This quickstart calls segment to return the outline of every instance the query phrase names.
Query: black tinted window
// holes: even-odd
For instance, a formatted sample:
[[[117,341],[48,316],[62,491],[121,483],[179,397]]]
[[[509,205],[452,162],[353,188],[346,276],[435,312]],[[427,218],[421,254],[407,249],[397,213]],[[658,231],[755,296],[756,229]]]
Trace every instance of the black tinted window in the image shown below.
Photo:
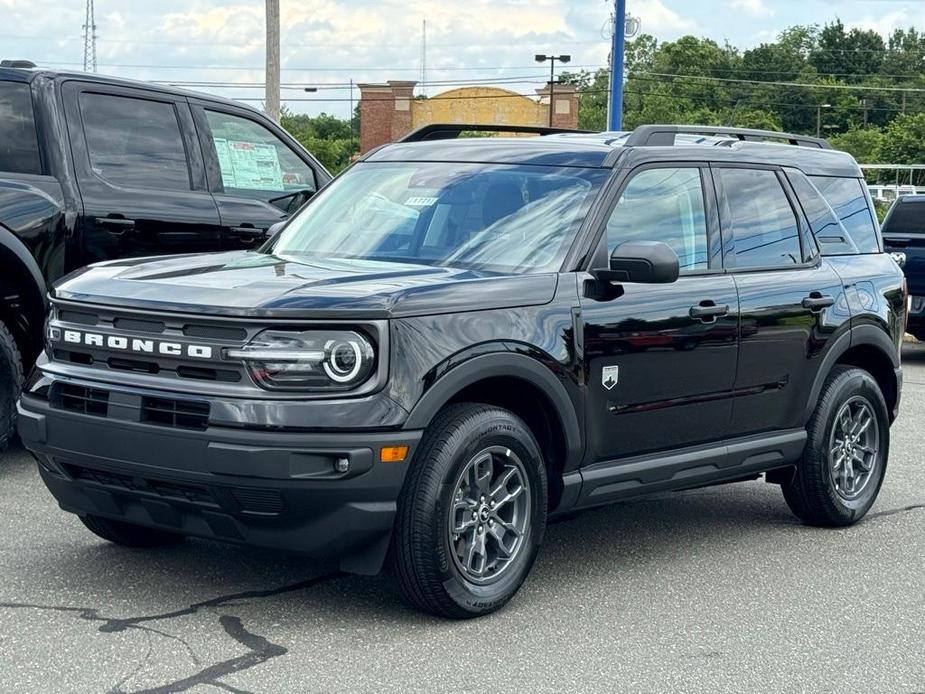
[[[828,203],[805,175],[797,172],[788,172],[787,176],[796,193],[817,242],[823,255],[834,255],[856,253],[857,250],[850,236],[835,215]]]
[[[176,111],[173,104],[118,96],[85,93],[80,95],[80,107],[92,170],[98,175],[116,186],[168,190],[191,190],[189,170]]]
[[[800,264],[803,259],[796,216],[774,170],[718,169],[717,173],[725,196],[723,208],[723,224],[732,247],[725,250],[727,259],[737,267],[770,267]]]
[[[885,234],[916,235],[925,234],[925,199],[921,198],[912,200],[908,198],[899,198],[893,205],[888,216],[885,220],[882,230]]]
[[[39,174],[41,169],[30,88],[28,84],[12,82],[0,82],[0,171],[28,174]]]
[[[875,225],[868,201],[864,183],[861,179],[814,176],[811,180],[832,208],[850,236],[858,253],[874,253],[880,251]]]
[[[700,170],[695,168],[657,168],[643,171],[630,180],[623,192],[607,224],[608,248],[609,254],[620,243],[632,240],[661,241],[670,246],[678,255],[681,272],[707,269],[709,264],[706,219]]]

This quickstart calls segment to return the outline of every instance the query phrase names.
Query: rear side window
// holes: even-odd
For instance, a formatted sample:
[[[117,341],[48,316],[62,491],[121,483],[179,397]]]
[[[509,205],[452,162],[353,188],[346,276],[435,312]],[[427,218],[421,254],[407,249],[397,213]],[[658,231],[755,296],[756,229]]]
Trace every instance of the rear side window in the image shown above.
[[[905,198],[899,198],[892,206],[882,228],[883,234],[914,235],[925,235],[925,199],[921,198],[912,200]]]
[[[808,221],[813,234],[823,255],[857,254],[858,251],[852,239],[836,216],[833,210],[808,178],[803,174],[799,172],[788,171],[786,174],[796,193]]]
[[[0,171],[24,174],[41,174],[41,168],[30,86],[24,83],[0,81]]]
[[[225,192],[259,199],[270,202],[297,191],[316,190],[314,171],[282,141],[267,128],[246,118],[231,114],[207,110],[205,111],[220,167]]]
[[[855,253],[877,253],[881,251],[872,213],[869,204],[865,185],[862,179],[814,176],[810,179],[832,208],[851,238],[856,249]]]
[[[190,173],[176,110],[173,104],[128,97],[88,93],[81,93],[79,102],[91,167],[96,175],[119,187],[185,191],[191,190]]]
[[[727,264],[740,268],[781,267],[801,264],[803,259],[798,222],[795,214],[775,172],[771,170],[758,170],[734,168],[717,168],[716,172],[723,191],[722,224],[732,247],[725,250]]]

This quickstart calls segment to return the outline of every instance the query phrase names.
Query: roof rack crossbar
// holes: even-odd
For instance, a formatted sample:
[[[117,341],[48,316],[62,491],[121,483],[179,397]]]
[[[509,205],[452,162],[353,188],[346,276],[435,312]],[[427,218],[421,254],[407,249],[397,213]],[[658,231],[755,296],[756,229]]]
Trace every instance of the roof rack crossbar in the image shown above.
[[[396,140],[403,143],[450,139],[456,139],[463,133],[468,131],[489,132],[520,133],[529,133],[541,135],[572,133],[586,133],[590,131],[541,126],[521,125],[477,124],[429,124],[419,128]]]
[[[680,125],[642,125],[634,129],[624,144],[628,147],[653,146],[674,146],[676,135],[683,134],[713,136],[727,136],[733,139],[762,142],[769,141],[785,142],[790,145],[823,149],[831,149],[831,145],[825,140],[821,138],[774,131],[716,126]]]

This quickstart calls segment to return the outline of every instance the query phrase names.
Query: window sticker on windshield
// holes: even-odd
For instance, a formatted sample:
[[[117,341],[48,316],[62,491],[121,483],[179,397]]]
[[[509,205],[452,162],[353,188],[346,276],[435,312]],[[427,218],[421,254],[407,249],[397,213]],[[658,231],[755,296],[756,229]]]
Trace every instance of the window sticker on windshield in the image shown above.
[[[284,190],[283,177],[277,149],[272,145],[214,138],[224,185],[226,187],[255,190]]]
[[[411,197],[406,200],[404,204],[407,206],[418,207],[428,207],[437,203],[438,198],[436,197],[415,196],[417,197]]]

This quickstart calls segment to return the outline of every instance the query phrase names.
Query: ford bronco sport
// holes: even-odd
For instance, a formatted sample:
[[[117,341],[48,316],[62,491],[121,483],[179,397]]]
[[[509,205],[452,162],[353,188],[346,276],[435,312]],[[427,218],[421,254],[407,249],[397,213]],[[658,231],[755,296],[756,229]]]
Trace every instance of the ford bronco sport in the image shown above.
[[[549,134],[533,138],[453,138],[473,126],[430,126],[367,155],[313,199],[259,250],[98,263],[71,275],[53,289],[46,350],[25,386],[20,405],[20,432],[58,504],[102,538],[132,547],[171,543],[189,535],[337,557],[344,571],[375,574],[389,557],[403,593],[414,606],[461,619],[494,611],[508,601],[528,575],[551,517],[639,495],[758,478],[780,485],[790,509],[806,524],[837,527],[857,522],[871,509],[883,481],[901,386],[900,353],[907,303],[902,271],[883,249],[869,197],[855,160],[814,138],[759,131],[648,125],[629,133]]]

